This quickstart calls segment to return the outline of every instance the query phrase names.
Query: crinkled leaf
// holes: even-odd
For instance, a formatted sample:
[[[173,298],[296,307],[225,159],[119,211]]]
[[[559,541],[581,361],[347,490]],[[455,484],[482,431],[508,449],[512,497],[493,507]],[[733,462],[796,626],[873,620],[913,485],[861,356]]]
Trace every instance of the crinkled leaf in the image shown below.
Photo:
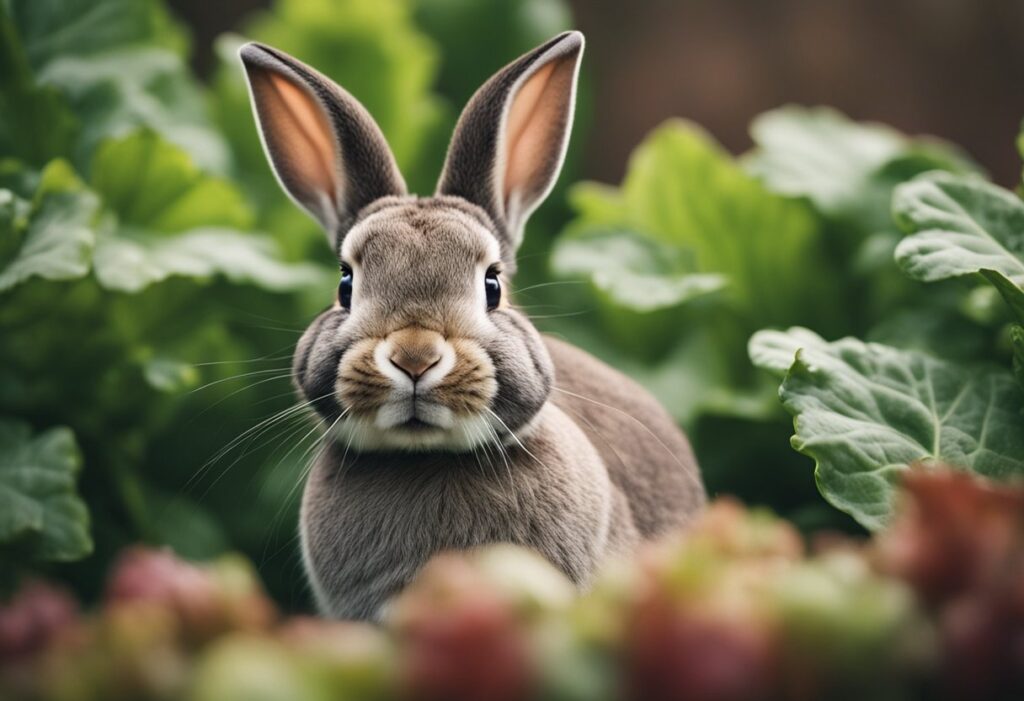
[[[748,353],[752,362],[755,366],[768,371],[782,380],[794,363],[797,351],[804,348],[827,352],[828,343],[815,332],[799,327],[794,327],[785,332],[766,330],[759,331],[752,336],[748,344]]]
[[[971,367],[940,360],[916,351],[905,351],[848,338],[830,344],[806,329],[792,329],[788,332],[759,332],[751,342],[751,356],[761,365],[777,372],[787,355],[794,358],[779,392],[784,406],[794,417],[793,448],[815,459],[817,484],[825,498],[870,529],[882,527],[890,512],[894,493],[904,472],[916,461],[937,461],[959,466],[996,479],[1024,475],[1024,395],[1008,372],[986,367]]]
[[[81,458],[72,431],[63,427],[50,429],[34,436],[26,424],[0,418],[0,544],[27,550],[31,558],[41,560],[74,560],[91,553],[92,544],[89,534],[87,508],[75,491],[75,477],[81,466]]]
[[[1013,193],[974,177],[959,177],[944,173],[932,173],[900,186],[895,193],[893,207],[896,218],[903,228],[912,234],[900,242],[896,250],[896,261],[907,274],[916,279],[930,282],[979,272],[994,284],[1019,319],[1024,321],[1024,203]]]
[[[945,173],[931,173],[903,185],[895,193],[893,208],[898,221],[911,235],[904,239],[897,252],[897,261],[906,272],[917,279],[932,281],[988,270],[995,270],[1019,285],[1024,283],[1024,204],[1012,193],[978,178],[953,176]]]
[[[212,176],[200,169],[183,149],[164,140],[154,132],[147,130],[107,141],[97,150],[91,169],[90,184],[103,198],[105,206],[116,213],[122,225],[164,232],[175,232],[201,226],[219,226],[245,228],[251,224],[252,216],[241,194],[229,181]]]
[[[0,233],[4,238],[18,241],[17,249],[11,258],[0,263],[0,292],[5,291],[34,276],[52,280],[63,280],[83,277],[89,271],[91,256],[95,240],[93,225],[98,207],[97,197],[80,184],[66,163],[56,160],[44,172],[31,210],[27,216],[27,222],[21,221],[22,217],[0,217]],[[18,199],[9,190],[0,190],[0,200],[7,199],[11,207],[25,209],[25,203],[18,204]]]
[[[552,258],[552,267],[563,276],[586,275],[594,285],[606,293],[621,306],[643,312],[676,305],[698,296],[706,295],[721,289],[728,283],[723,275],[688,272],[679,252],[660,243],[628,232],[596,231],[582,236],[564,238],[557,245]]]

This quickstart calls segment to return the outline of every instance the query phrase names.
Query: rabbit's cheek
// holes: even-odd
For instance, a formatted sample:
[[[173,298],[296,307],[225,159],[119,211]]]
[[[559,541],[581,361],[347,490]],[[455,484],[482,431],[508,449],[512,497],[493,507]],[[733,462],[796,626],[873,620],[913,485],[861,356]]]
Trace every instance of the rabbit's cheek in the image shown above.
[[[478,345],[470,341],[455,340],[451,343],[455,349],[455,363],[451,369],[424,397],[448,409],[457,417],[466,417],[485,413],[497,390],[494,367],[490,359]]]
[[[388,402],[391,396],[393,385],[391,380],[380,373],[374,358],[374,351],[379,343],[374,339],[365,339],[353,345],[343,357],[340,364],[335,389],[337,395],[344,409],[355,415],[375,413]]]

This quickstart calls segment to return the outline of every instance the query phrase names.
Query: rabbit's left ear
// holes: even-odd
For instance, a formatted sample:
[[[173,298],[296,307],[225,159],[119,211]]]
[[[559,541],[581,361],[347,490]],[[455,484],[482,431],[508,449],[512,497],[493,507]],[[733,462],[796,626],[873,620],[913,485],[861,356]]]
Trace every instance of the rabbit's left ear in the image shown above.
[[[477,91],[462,113],[453,136],[437,190],[437,194],[461,197],[483,208],[502,231],[504,256],[509,259],[521,242],[524,222],[552,189],[564,160],[572,123],[578,72],[584,45],[583,34],[573,31],[557,36],[502,69]]]
[[[254,112],[267,156],[284,190],[324,227],[333,246],[337,248],[359,211],[377,199],[406,193],[406,186],[381,130],[363,106],[342,88],[310,67],[281,51],[251,41],[240,49],[240,56],[248,79]]]

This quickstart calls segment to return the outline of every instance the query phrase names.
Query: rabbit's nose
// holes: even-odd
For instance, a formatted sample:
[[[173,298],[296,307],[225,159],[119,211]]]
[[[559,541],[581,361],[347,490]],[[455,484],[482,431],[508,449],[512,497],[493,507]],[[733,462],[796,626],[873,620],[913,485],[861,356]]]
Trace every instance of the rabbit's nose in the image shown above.
[[[415,381],[428,370],[439,362],[441,358],[441,352],[432,352],[428,354],[406,352],[405,349],[400,349],[391,355],[390,362]]]
[[[389,357],[390,362],[414,381],[421,377],[425,372],[439,363],[442,358],[443,338],[440,334],[423,329],[405,329],[391,335],[392,351]]]

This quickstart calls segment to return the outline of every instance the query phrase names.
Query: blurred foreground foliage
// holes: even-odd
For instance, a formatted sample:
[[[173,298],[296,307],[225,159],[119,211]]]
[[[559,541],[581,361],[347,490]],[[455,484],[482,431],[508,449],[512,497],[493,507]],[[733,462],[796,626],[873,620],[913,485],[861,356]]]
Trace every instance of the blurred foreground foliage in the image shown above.
[[[869,541],[822,536],[809,551],[795,528],[766,511],[748,510],[731,499],[713,503],[688,533],[675,535],[608,569],[582,597],[555,568],[534,554],[506,546],[437,556],[390,608],[382,627],[281,616],[263,593],[248,563],[234,555],[198,567],[163,551],[135,548],[122,554],[108,579],[101,605],[86,614],[66,591],[40,581],[28,582],[8,607],[0,607],[0,688],[29,701],[190,699],[194,701],[363,699],[612,701],[616,699],[726,701],[765,699],[1010,700],[1024,695],[1024,589],[1024,491],[929,467],[909,473],[892,524]]]

